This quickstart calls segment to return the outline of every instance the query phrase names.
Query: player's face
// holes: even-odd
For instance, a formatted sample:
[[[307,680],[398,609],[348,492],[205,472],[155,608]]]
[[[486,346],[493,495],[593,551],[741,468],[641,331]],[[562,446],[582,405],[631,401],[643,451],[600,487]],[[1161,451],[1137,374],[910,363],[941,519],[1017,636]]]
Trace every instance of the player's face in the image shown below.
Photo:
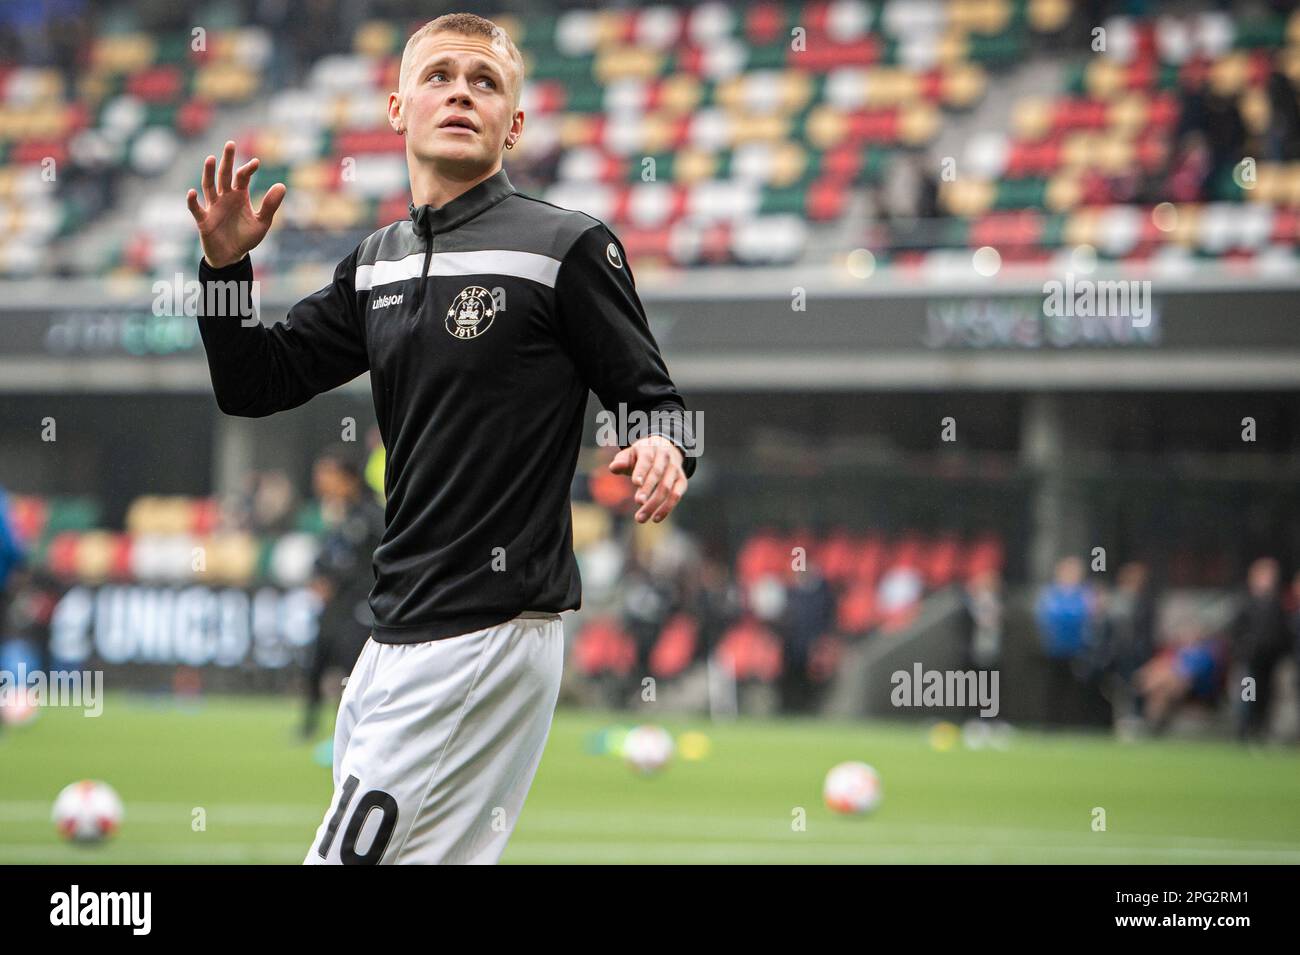
[[[506,56],[484,38],[440,32],[423,38],[413,51],[408,73],[403,77],[400,98],[400,119],[405,128],[409,149],[417,160],[429,162],[463,177],[473,175],[498,163],[507,139],[517,137],[522,130],[523,112],[514,108],[516,77]]]

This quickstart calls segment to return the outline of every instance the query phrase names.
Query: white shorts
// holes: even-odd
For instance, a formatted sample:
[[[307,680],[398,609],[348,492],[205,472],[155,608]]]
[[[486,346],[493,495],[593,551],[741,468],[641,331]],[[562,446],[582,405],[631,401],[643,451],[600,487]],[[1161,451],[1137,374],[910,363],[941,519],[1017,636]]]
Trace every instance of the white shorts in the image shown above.
[[[334,797],[303,864],[396,864],[495,863],[499,859],[521,811],[544,749],[558,696],[563,662],[563,626],[558,614],[528,613],[493,627],[450,638],[407,645],[383,644],[368,640],[350,676],[340,701],[333,752]]]

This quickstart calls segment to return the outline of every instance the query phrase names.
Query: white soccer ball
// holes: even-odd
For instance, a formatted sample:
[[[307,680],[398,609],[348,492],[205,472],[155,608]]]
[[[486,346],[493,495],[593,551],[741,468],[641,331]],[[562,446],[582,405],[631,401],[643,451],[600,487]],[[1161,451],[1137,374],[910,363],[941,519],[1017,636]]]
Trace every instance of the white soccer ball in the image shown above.
[[[653,725],[642,725],[634,728],[627,733],[623,745],[623,757],[628,766],[641,773],[648,774],[656,772],[664,768],[671,759],[675,748],[672,736],[663,728]]]
[[[95,780],[82,780],[66,786],[59,794],[54,803],[52,817],[57,830],[65,839],[77,843],[97,843],[113,835],[121,825],[124,813],[123,804],[114,789],[106,783]]]
[[[879,776],[871,766],[861,762],[844,762],[833,767],[828,773],[824,781],[823,798],[827,807],[838,813],[856,815],[869,813],[877,807],[882,797],[882,788]]]
[[[39,715],[39,709],[26,694],[18,694],[17,698],[0,706],[0,722],[12,726],[20,726],[33,722]]]

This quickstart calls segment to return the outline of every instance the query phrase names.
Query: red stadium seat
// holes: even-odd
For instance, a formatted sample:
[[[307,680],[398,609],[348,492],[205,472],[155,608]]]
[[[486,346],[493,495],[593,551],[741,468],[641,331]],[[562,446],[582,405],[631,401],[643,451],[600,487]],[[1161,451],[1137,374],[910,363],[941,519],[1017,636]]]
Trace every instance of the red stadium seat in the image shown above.
[[[773,632],[752,619],[747,619],[730,628],[723,637],[716,652],[719,663],[730,670],[738,682],[754,681],[768,683],[774,681],[782,672],[782,652],[780,642]]]
[[[590,677],[610,673],[625,676],[636,662],[636,648],[632,637],[613,620],[602,618],[587,623],[576,638],[574,646],[574,660],[579,671]]]
[[[649,663],[651,673],[658,678],[670,679],[680,675],[690,664],[694,658],[698,642],[698,623],[687,614],[679,614],[671,618],[665,626],[651,652]]]

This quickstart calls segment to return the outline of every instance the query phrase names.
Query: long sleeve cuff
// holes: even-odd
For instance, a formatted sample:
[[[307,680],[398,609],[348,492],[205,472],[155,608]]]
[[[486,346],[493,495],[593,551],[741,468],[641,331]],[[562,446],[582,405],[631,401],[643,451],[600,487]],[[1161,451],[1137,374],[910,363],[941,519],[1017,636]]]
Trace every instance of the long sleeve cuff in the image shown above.
[[[677,404],[660,406],[652,412],[651,427],[647,434],[665,437],[683,452],[683,472],[688,479],[693,475],[696,468],[697,458],[702,450],[700,442],[702,435],[697,435],[691,423],[691,415]]]

